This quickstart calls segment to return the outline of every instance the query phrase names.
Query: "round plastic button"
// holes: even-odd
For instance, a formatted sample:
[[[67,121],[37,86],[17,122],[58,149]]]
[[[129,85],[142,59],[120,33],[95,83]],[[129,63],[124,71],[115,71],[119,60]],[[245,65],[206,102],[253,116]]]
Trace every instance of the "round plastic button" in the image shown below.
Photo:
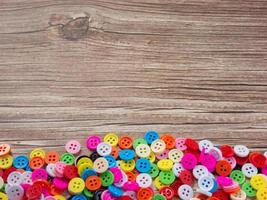
[[[149,172],[150,168],[151,168],[151,164],[150,161],[144,158],[141,158],[137,160],[136,163],[136,169],[141,173],[145,173]]]
[[[261,189],[259,188],[263,188],[267,187],[267,177],[265,175],[261,174],[258,174],[254,176],[253,175],[250,181],[251,186],[257,190]]]
[[[0,155],[1,157],[7,155],[11,150],[11,148],[9,144],[0,144]]]
[[[205,166],[201,165],[196,165],[193,170],[193,174],[196,179],[198,179],[203,176],[208,176],[209,171],[208,170]]]
[[[230,173],[232,169],[232,168],[229,162],[225,160],[221,160],[217,162],[216,167],[216,171],[218,175],[223,176],[228,176]]]
[[[164,195],[164,197],[168,200],[172,200],[175,194],[172,188],[170,187],[164,187],[160,189],[159,192],[160,194]]]
[[[97,174],[95,170],[91,169],[86,169],[82,172],[81,177],[84,181],[85,180],[90,176],[96,176]]]
[[[145,158],[149,156],[151,152],[151,151],[150,147],[146,144],[139,144],[135,149],[136,155],[141,158]]]
[[[230,175],[231,178],[235,181],[239,183],[240,185],[244,183],[245,181],[245,175],[239,170],[233,170]]]
[[[133,142],[132,138],[131,138],[127,136],[124,136],[120,138],[118,144],[121,149],[130,149],[132,147],[133,143]]]
[[[78,170],[76,166],[72,165],[66,165],[64,169],[64,170],[63,174],[66,179],[70,180],[79,176],[78,174]]]
[[[250,178],[258,173],[258,169],[252,164],[251,163],[247,163],[243,165],[241,169],[242,173],[247,177]]]
[[[30,161],[29,165],[31,169],[38,169],[43,167],[45,163],[44,162],[43,158],[38,156],[34,156]]]
[[[94,191],[98,190],[101,186],[101,179],[97,176],[91,176],[87,178],[85,184],[87,189],[93,191]]]
[[[21,200],[22,196],[23,198],[24,192],[23,188],[19,185],[12,185],[14,186],[10,186],[7,190],[7,193],[8,199],[13,200]]]
[[[117,145],[119,140],[117,135],[112,133],[107,134],[104,138],[104,142],[110,144],[112,146],[116,146]]]
[[[93,164],[92,160],[88,157],[83,155],[83,156],[78,158],[77,160],[77,157],[75,161],[76,165],[77,166],[79,167],[81,164],[87,163],[90,167],[91,165],[91,168],[93,168]]]
[[[93,167],[94,166],[90,164],[92,163],[84,163],[78,166],[78,174],[81,176],[83,172],[87,169],[92,169]]]
[[[186,153],[183,157],[181,161],[182,166],[186,169],[188,170],[192,170],[197,164],[197,159],[195,155],[190,153]]]
[[[37,184],[34,184],[30,186],[29,187],[26,192],[26,197],[29,199],[38,199],[41,195],[41,190],[42,192],[41,187],[41,186]]]
[[[129,149],[123,149],[125,150],[121,150],[119,153],[119,155],[120,159],[128,161],[129,160],[130,160],[134,159],[135,155],[135,152],[133,150]]]
[[[257,190],[253,188],[249,182],[245,182],[242,186],[242,190],[245,192],[248,197],[255,197],[256,195]]]
[[[197,141],[194,140],[190,138],[186,138],[188,139],[185,139],[185,144],[187,147],[188,148],[194,151],[195,151],[199,150],[199,146],[197,142]]]
[[[228,161],[230,164],[232,169],[234,169],[235,168],[237,163],[236,162],[235,158],[233,157],[227,157],[229,158],[224,158],[224,160]]]
[[[178,190],[178,194],[180,198],[180,199],[185,200],[191,200],[189,199],[193,198],[193,191],[192,187],[191,187],[188,185],[184,184],[180,186]]]
[[[171,170],[173,166],[173,161],[172,161],[169,159],[163,159],[159,161],[158,161],[157,165],[160,170],[165,171]]]
[[[90,150],[96,150],[98,144],[101,143],[101,138],[98,136],[89,136],[86,141],[87,148]]]
[[[155,131],[148,131],[144,136],[144,138],[148,144],[152,144],[153,141],[159,139],[159,136],[157,132]]]
[[[106,171],[100,175],[101,181],[102,186],[106,187],[110,186],[113,182],[114,181],[114,177],[113,173],[109,171]]]
[[[137,199],[140,200],[148,200],[152,198],[153,194],[152,190],[148,188],[142,188],[138,190],[137,195]]]
[[[187,149],[187,146],[185,144],[185,139],[182,138],[178,138],[174,141],[176,142],[175,147],[180,150],[183,151]]]
[[[111,196],[118,197],[119,197],[123,195],[123,190],[120,188],[113,185],[111,185],[108,187],[108,191],[113,195]]]
[[[13,161],[13,163],[14,167],[22,169],[26,168],[28,165],[29,161],[26,155],[18,155]]]
[[[146,140],[142,138],[138,138],[134,140],[133,143],[133,147],[135,150],[137,146],[141,144],[147,144]]]
[[[160,139],[157,139],[153,141],[150,147],[152,152],[156,153],[154,154],[159,154],[163,152],[164,152],[165,148],[166,150],[166,145],[164,141]]]
[[[231,194],[230,197],[232,200],[246,200],[246,193],[244,191],[240,190],[238,192],[234,193]]]
[[[75,158],[73,154],[69,153],[65,153],[61,155],[60,160],[61,161],[69,165],[70,165],[74,164],[75,160]]]
[[[220,149],[222,153],[223,157],[228,158],[229,157],[233,157],[234,155],[234,151],[231,146],[227,145],[224,145],[220,146]]]
[[[0,158],[0,169],[7,169],[11,167],[13,163],[13,158],[12,156],[8,154],[9,155],[5,155],[1,157]]]
[[[153,178],[157,177],[159,173],[159,170],[157,165],[153,163],[151,163],[151,166],[149,171],[148,174]]]
[[[257,191],[256,195],[257,199],[260,200],[266,200],[267,198],[267,188],[261,188]]]
[[[34,149],[33,151],[31,151],[30,155],[30,159],[32,159],[34,157],[41,157],[43,160],[45,157],[45,151],[44,150],[40,148],[38,148]]]
[[[249,159],[250,161],[255,167],[260,168],[264,167],[267,162],[267,158],[262,154],[260,153],[254,152],[250,154]]]
[[[184,169],[181,163],[174,163],[173,168],[172,166],[172,170],[176,177],[179,177],[180,175],[180,174]]]
[[[182,151],[178,149],[173,149],[169,151],[168,154],[168,158],[174,162],[174,163],[179,162],[180,162],[183,156],[184,155]]]
[[[54,151],[50,151],[46,153],[45,158],[45,163],[47,164],[51,163],[55,163],[59,161],[60,159],[60,154],[59,156],[58,152]]]
[[[214,147],[213,143],[209,140],[203,140],[199,141],[199,149],[201,152],[204,148],[205,153],[207,153]]]
[[[160,137],[164,142],[166,144],[166,148],[169,149],[173,149],[174,148],[176,143],[175,144],[175,139],[172,135],[166,134],[165,134]]]
[[[41,169],[35,169],[32,173],[32,180],[34,181],[39,179],[46,180],[48,179],[48,174],[45,169],[39,168]]]
[[[69,183],[68,184],[68,191],[72,194],[78,194],[82,193],[83,189],[84,191],[85,185],[84,180],[80,178],[76,177],[76,178],[71,179]]]
[[[163,159],[167,159],[168,157],[169,150],[167,149],[166,149],[161,153],[157,154],[153,154],[157,156],[155,157],[159,160]]]
[[[136,166],[135,160],[131,160],[127,161],[121,160],[120,163],[120,167],[123,171],[128,172],[128,171],[132,171]]]
[[[144,188],[150,187],[152,184],[152,179],[150,175],[146,173],[141,173],[136,177],[136,181],[139,186],[139,187]]]
[[[239,157],[247,157],[249,154],[249,150],[246,146],[242,145],[235,145],[234,148],[234,153]]]
[[[9,175],[7,179],[7,183],[12,186],[13,185],[20,185],[23,181],[23,180],[22,176],[20,172],[14,171],[15,172],[11,172]]]
[[[74,140],[71,140],[67,142],[65,146],[65,150],[69,153],[73,154],[77,154],[79,153],[81,149],[81,145],[78,141]]]
[[[112,148],[110,144],[109,143],[101,142],[103,143],[99,143],[97,147],[97,153],[101,156],[106,156],[111,154],[112,150]]]
[[[160,182],[161,182],[166,185],[169,185],[173,183],[175,179],[175,175],[174,174],[172,171],[161,171],[159,175]]]
[[[193,180],[194,182],[193,176],[191,172],[192,171],[186,170],[182,170],[179,176],[179,178],[183,184],[192,185],[193,185]]]
[[[109,167],[108,161],[103,157],[99,157],[101,158],[97,158],[94,162],[93,166],[94,170],[98,173],[102,173],[106,171]]]
[[[210,149],[209,154],[213,156],[216,160],[217,161],[222,160],[223,157],[222,154],[221,150],[215,147],[214,147]]]
[[[205,191],[209,191],[212,190],[213,186],[214,188],[214,183],[213,179],[207,176],[203,176],[199,178],[198,181],[198,186],[201,190]]]

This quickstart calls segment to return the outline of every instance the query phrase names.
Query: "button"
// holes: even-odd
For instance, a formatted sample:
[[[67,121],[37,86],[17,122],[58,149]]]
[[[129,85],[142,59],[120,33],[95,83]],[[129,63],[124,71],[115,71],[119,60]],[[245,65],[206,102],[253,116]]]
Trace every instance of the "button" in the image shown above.
[[[169,185],[173,183],[175,179],[175,176],[173,172],[171,171],[161,171],[159,174],[160,182],[161,182],[166,185]]]
[[[138,145],[135,149],[136,155],[141,158],[145,158],[149,156],[151,152],[151,151],[150,147],[146,144],[142,144]]]
[[[181,161],[182,166],[186,169],[188,170],[192,170],[197,164],[197,159],[195,155],[190,153],[186,153],[183,157]]]
[[[152,152],[150,152],[149,156],[146,158],[152,163],[154,163],[156,159],[156,157],[154,153]]]
[[[37,184],[34,184],[30,186],[29,187],[26,192],[26,197],[29,199],[36,199],[40,197],[41,195],[41,186]]]
[[[267,158],[262,154],[261,153],[253,152],[254,153],[250,154],[249,159],[250,161],[255,167],[260,168],[264,167],[265,163],[267,162]]]
[[[101,138],[98,136],[89,136],[86,141],[87,148],[92,151],[95,150],[96,150],[98,144],[101,143]]]
[[[250,178],[258,173],[258,169],[252,164],[251,163],[247,163],[243,165],[241,169],[242,173],[247,177]]]
[[[8,200],[8,199],[7,195],[1,192],[0,193],[0,199],[3,200]]]
[[[116,159],[118,158],[119,154],[119,149],[116,147],[112,146],[112,150],[110,154],[112,156]]]
[[[110,170],[114,177],[114,183],[116,183],[120,182],[121,179],[123,179],[123,175],[125,175],[126,177],[127,179],[127,177],[125,173],[120,169],[117,167],[113,167],[115,168],[111,168]]]
[[[87,178],[85,184],[87,189],[93,191],[94,191],[98,190],[101,186],[101,179],[97,176],[91,176]]]
[[[13,158],[12,156],[8,154],[9,155],[5,155],[1,157],[0,158],[0,169],[7,169],[11,167],[13,163]]]
[[[31,151],[30,155],[30,159],[32,159],[34,157],[40,157],[44,159],[45,157],[45,151],[44,150],[40,148],[38,148],[34,149],[33,151]]]
[[[112,185],[108,186],[108,191],[113,195],[111,196],[118,197],[119,197],[123,195],[123,190],[118,187],[114,186],[115,185]]]
[[[64,162],[57,162],[56,161],[54,170],[56,175],[56,176],[61,177],[63,177],[64,173],[64,169],[66,165]]]
[[[153,178],[157,177],[159,173],[159,170],[157,165],[153,163],[151,163],[151,166],[149,171],[148,174]]]
[[[223,157],[228,158],[229,157],[233,157],[234,155],[234,151],[231,146],[227,145],[224,145],[220,146],[220,149],[222,153]]]
[[[56,187],[57,188],[61,190],[66,190],[64,189],[68,188],[68,180],[62,177],[55,177],[52,182]]]
[[[73,154],[78,154],[80,152],[81,148],[81,144],[76,140],[71,140],[67,142],[65,146],[65,149],[68,153]]]
[[[210,192],[209,191],[214,187],[214,183],[213,179],[207,176],[203,176],[199,178],[198,181],[198,186],[201,190],[206,191]]]
[[[101,143],[99,143],[97,147],[97,153],[101,156],[106,156],[111,154],[112,148],[110,144],[103,142]]]
[[[46,170],[49,175],[49,176],[54,177],[56,176],[55,171],[55,164],[54,163],[50,163],[46,166]]]
[[[210,149],[209,154],[213,156],[217,161],[222,160],[223,157],[222,154],[221,150],[215,147],[214,147]]]
[[[108,162],[105,158],[101,157],[99,158],[98,158],[94,161],[93,166],[94,170],[98,173],[102,173],[106,171],[108,168],[109,167]]]
[[[135,168],[136,165],[135,160],[131,160],[127,161],[121,160],[120,163],[120,168],[124,171],[126,172],[131,171]]]
[[[102,186],[106,187],[110,186],[113,182],[114,181],[114,177],[113,173],[108,170],[108,171],[103,172],[105,173],[100,174],[101,184]]]
[[[196,179],[198,179],[203,176],[208,176],[209,171],[208,171],[207,167],[206,167],[202,165],[196,165],[193,170],[193,174]]]
[[[251,182],[245,182],[242,186],[242,190],[245,192],[248,197],[255,197],[257,192],[257,190],[252,187],[250,183]]]
[[[78,170],[76,166],[72,165],[66,165],[64,169],[63,176],[68,180],[70,180],[79,176],[78,174]]]
[[[60,160],[61,161],[69,165],[73,165],[75,161],[75,158],[73,154],[69,153],[65,153],[61,155]]]
[[[117,163],[116,164],[116,160],[113,156],[109,155],[108,156],[104,156],[104,157],[108,162],[108,168],[111,168],[116,167]]]
[[[135,155],[135,152],[133,150],[129,149],[123,149],[125,150],[121,150],[119,153],[119,155],[120,159],[128,161],[129,160],[130,160],[134,159]]]
[[[11,149],[10,145],[8,144],[0,144],[0,155],[1,157],[6,155],[10,153]]]
[[[146,173],[141,173],[136,177],[136,181],[139,186],[139,187],[144,188],[150,187],[152,184],[152,179],[150,175]]]
[[[204,148],[205,152],[206,153],[207,153],[214,147],[213,143],[209,140],[202,140],[200,141],[199,142],[199,149],[201,152]]]
[[[261,189],[259,188],[263,188],[267,187],[267,179],[265,175],[262,174],[258,174],[254,176],[253,175],[250,181],[251,186],[257,190]]]
[[[92,169],[86,169],[82,171],[81,176],[82,179],[85,180],[90,176],[95,176],[98,174]]]
[[[29,165],[31,169],[38,169],[43,167],[45,163],[44,162],[43,158],[38,156],[34,156],[30,161]]]
[[[139,176],[138,172],[134,173],[135,172],[127,171],[129,172],[125,172],[128,178],[128,181],[135,181],[137,176],[138,174]]]
[[[192,187],[191,187],[188,185],[184,184],[180,186],[178,190],[178,194],[181,199],[184,200],[191,200],[189,199],[193,198],[193,191]]]
[[[118,144],[121,149],[130,149],[132,147],[133,143],[133,142],[132,138],[127,136],[124,136],[120,138]]]
[[[134,140],[133,143],[133,147],[135,150],[137,146],[141,144],[147,144],[146,140],[142,138],[138,138]]]
[[[155,194],[152,199],[153,200],[166,200],[165,196],[161,194]]]
[[[216,164],[216,159],[213,155],[209,154],[205,154],[204,152],[201,152],[201,154],[199,158],[200,163],[205,166],[208,170],[209,171],[211,172],[215,170]]]
[[[128,178],[126,174],[124,173],[126,172],[121,171],[122,174],[122,178],[120,180],[116,180],[116,181],[115,183],[115,179],[118,177],[114,176],[114,185],[118,187],[120,187],[124,186],[124,185],[128,180]]]
[[[183,185],[183,184],[180,179],[178,179],[169,186],[173,189],[175,196],[178,196],[178,190],[181,185]]]
[[[174,196],[174,192],[172,188],[170,187],[164,187],[160,189],[159,192],[160,194],[164,195],[164,197],[168,200],[172,200]]]
[[[92,160],[88,157],[83,157],[85,156],[81,157],[80,159],[76,160],[76,164],[78,167],[83,164],[86,163],[90,166],[92,166],[89,168],[93,168],[93,164]]]
[[[267,188],[260,188],[257,192],[256,196],[258,200],[266,200],[267,198]]]
[[[12,186],[13,185],[20,185],[22,182],[23,181],[21,173],[20,173],[16,171],[12,172],[11,172],[8,177],[7,179],[7,183]]]
[[[185,139],[183,138],[178,138],[174,141],[176,142],[175,147],[180,150],[183,151],[187,149],[187,146],[185,144]]]
[[[173,149],[169,151],[168,154],[168,158],[174,162],[174,163],[179,162],[180,162],[183,156],[184,155],[182,151],[178,149]]]
[[[160,139],[157,139],[153,141],[150,147],[152,152],[156,153],[154,154],[159,154],[163,152],[166,148],[166,145],[164,141]]]
[[[41,169],[35,169],[32,173],[32,180],[34,181],[39,179],[46,180],[48,179],[48,175],[45,169],[39,168]]]
[[[55,163],[59,161],[60,159],[60,154],[59,156],[58,152],[54,151],[50,151],[46,153],[45,158],[45,163],[47,164],[51,163]]]
[[[21,200],[22,196],[23,198],[24,192],[23,188],[19,185],[12,185],[14,186],[10,186],[7,190],[6,192],[7,192],[8,199],[13,200]]]
[[[248,156],[246,157],[239,157],[235,155],[234,157],[236,161],[237,164],[241,166],[248,162]]]
[[[119,140],[117,135],[112,133],[107,134],[104,138],[104,142],[110,144],[112,146],[116,146],[117,145]]]
[[[148,131],[144,136],[145,141],[146,139],[147,144],[150,144],[148,145],[152,144],[153,141],[159,139],[159,136],[157,132],[155,131]]]
[[[179,177],[180,175],[180,174],[184,169],[181,163],[174,163],[173,168],[172,166],[172,170],[176,177]]]
[[[232,185],[233,183],[233,182],[232,178],[227,177],[223,176],[218,176],[217,175],[216,180],[219,185],[219,186],[223,187]]]
[[[223,176],[228,176],[230,173],[232,169],[230,163],[228,161],[224,160],[221,160],[217,162],[216,167],[216,171],[218,175]]]
[[[239,183],[240,185],[244,183],[245,181],[245,175],[239,170],[233,170],[230,175],[231,178],[235,181]]]
[[[81,193],[84,189],[85,188],[85,184],[83,180],[83,179],[77,177],[72,179],[71,179],[69,183],[68,184],[68,191],[72,194],[77,194]]]
[[[233,200],[245,200],[246,198],[246,193],[244,191],[240,190],[239,191],[230,195],[230,198]]]
[[[159,160],[163,159],[167,159],[168,157],[169,150],[167,149],[165,149],[162,153],[156,154],[156,158]]]
[[[212,194],[212,196],[218,198],[220,200],[229,200],[228,194],[226,193],[222,190],[218,190]]]
[[[228,161],[230,164],[232,169],[234,169],[235,168],[237,163],[236,162],[235,158],[233,157],[227,157],[229,158],[224,158],[224,160]]]
[[[183,184],[192,185],[193,185],[194,179],[193,180],[193,176],[191,172],[192,171],[186,170],[182,170],[179,176],[179,178]]]
[[[188,139],[185,139],[185,144],[187,147],[188,148],[194,151],[195,151],[199,150],[199,146],[197,142],[197,141],[194,140],[190,138],[186,138]]]
[[[157,165],[160,170],[165,171],[171,170],[173,166],[173,161],[172,161],[169,159],[163,159],[159,161],[158,161]]]
[[[234,153],[239,157],[247,157],[249,154],[249,150],[246,146],[242,145],[235,145],[234,148]]]
[[[18,157],[17,155],[13,161],[13,166],[17,168],[17,169],[20,168],[18,169],[23,169],[27,167],[29,163],[28,157],[25,155],[18,155]]]
[[[148,200],[152,198],[153,194],[152,190],[147,188],[142,188],[138,190],[137,195],[137,199],[140,200]]]
[[[165,142],[167,150],[168,149],[173,149],[174,148],[176,143],[175,144],[175,139],[172,135],[166,134],[163,135],[159,138],[161,139]]]
[[[148,160],[144,158],[141,158],[137,160],[136,163],[136,169],[141,173],[145,173],[149,172],[151,165],[151,164]]]

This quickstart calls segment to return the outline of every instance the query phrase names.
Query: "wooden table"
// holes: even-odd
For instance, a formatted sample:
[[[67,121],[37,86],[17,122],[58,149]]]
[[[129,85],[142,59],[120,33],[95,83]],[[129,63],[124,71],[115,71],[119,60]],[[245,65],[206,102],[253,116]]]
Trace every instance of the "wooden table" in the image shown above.
[[[94,1],[82,0],[41,0],[37,1],[23,0],[1,0],[0,5],[0,141],[11,143],[15,152],[27,153],[34,147],[39,147],[63,151],[63,146],[68,139],[78,139],[82,142],[90,134],[103,134],[111,131],[136,137],[152,129],[162,133],[168,132],[178,137],[192,137],[198,139],[208,138],[218,144],[247,144],[251,149],[263,150],[267,149],[267,14],[267,0],[238,0],[234,1],[206,0],[181,0],[177,1],[111,0]]]

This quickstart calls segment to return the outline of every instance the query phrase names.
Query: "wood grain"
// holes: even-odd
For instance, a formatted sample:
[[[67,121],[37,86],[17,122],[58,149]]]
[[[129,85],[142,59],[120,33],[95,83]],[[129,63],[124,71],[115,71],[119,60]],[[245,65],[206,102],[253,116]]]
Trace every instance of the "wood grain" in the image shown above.
[[[267,150],[267,77],[267,0],[238,0],[234,1],[208,0],[168,0],[164,1],[154,0],[96,0],[92,1],[84,0],[0,0],[0,142],[10,142],[18,153],[26,153],[35,146],[63,151],[63,145],[69,139],[79,139],[82,143],[89,134],[103,134],[109,132],[139,136],[152,129],[162,133],[168,132],[180,137],[207,138],[218,144],[247,144],[251,149]]]

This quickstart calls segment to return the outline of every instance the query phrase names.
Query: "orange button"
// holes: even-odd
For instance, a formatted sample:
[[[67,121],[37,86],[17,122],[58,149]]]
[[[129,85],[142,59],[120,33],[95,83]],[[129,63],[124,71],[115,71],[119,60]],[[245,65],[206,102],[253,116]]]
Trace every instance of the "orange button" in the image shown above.
[[[216,167],[216,171],[218,175],[223,176],[228,176],[230,174],[231,170],[232,170],[231,165],[228,161],[224,160],[221,160],[217,162]]]
[[[142,188],[138,190],[137,197],[138,200],[150,200],[152,198],[153,194],[152,190],[151,190],[147,188]]]
[[[8,154],[11,150],[11,148],[9,144],[0,144],[0,156],[3,156]]]
[[[47,152],[45,156],[45,163],[47,164],[51,163],[55,163],[59,161],[60,159],[60,155],[55,151],[49,151],[51,152]]]
[[[91,176],[87,178],[85,184],[87,189],[91,191],[94,191],[100,188],[101,186],[101,179],[97,176]]]
[[[168,134],[165,134],[161,136],[161,139],[165,142],[166,146],[167,149],[171,149],[175,147],[175,138],[172,136]]]
[[[41,157],[37,156],[35,157],[33,157],[30,161],[29,165],[31,169],[38,169],[44,166],[44,164],[45,164],[43,159]]]
[[[125,172],[128,178],[128,181],[135,181],[136,179],[136,174],[132,173],[134,172],[129,171],[127,172]]]
[[[119,152],[118,148],[114,146],[112,146],[112,151],[110,155],[113,156],[116,160],[118,158]]]
[[[132,147],[133,143],[133,142],[132,138],[131,138],[127,136],[124,136],[119,139],[119,143],[118,144],[121,149],[128,149]]]

